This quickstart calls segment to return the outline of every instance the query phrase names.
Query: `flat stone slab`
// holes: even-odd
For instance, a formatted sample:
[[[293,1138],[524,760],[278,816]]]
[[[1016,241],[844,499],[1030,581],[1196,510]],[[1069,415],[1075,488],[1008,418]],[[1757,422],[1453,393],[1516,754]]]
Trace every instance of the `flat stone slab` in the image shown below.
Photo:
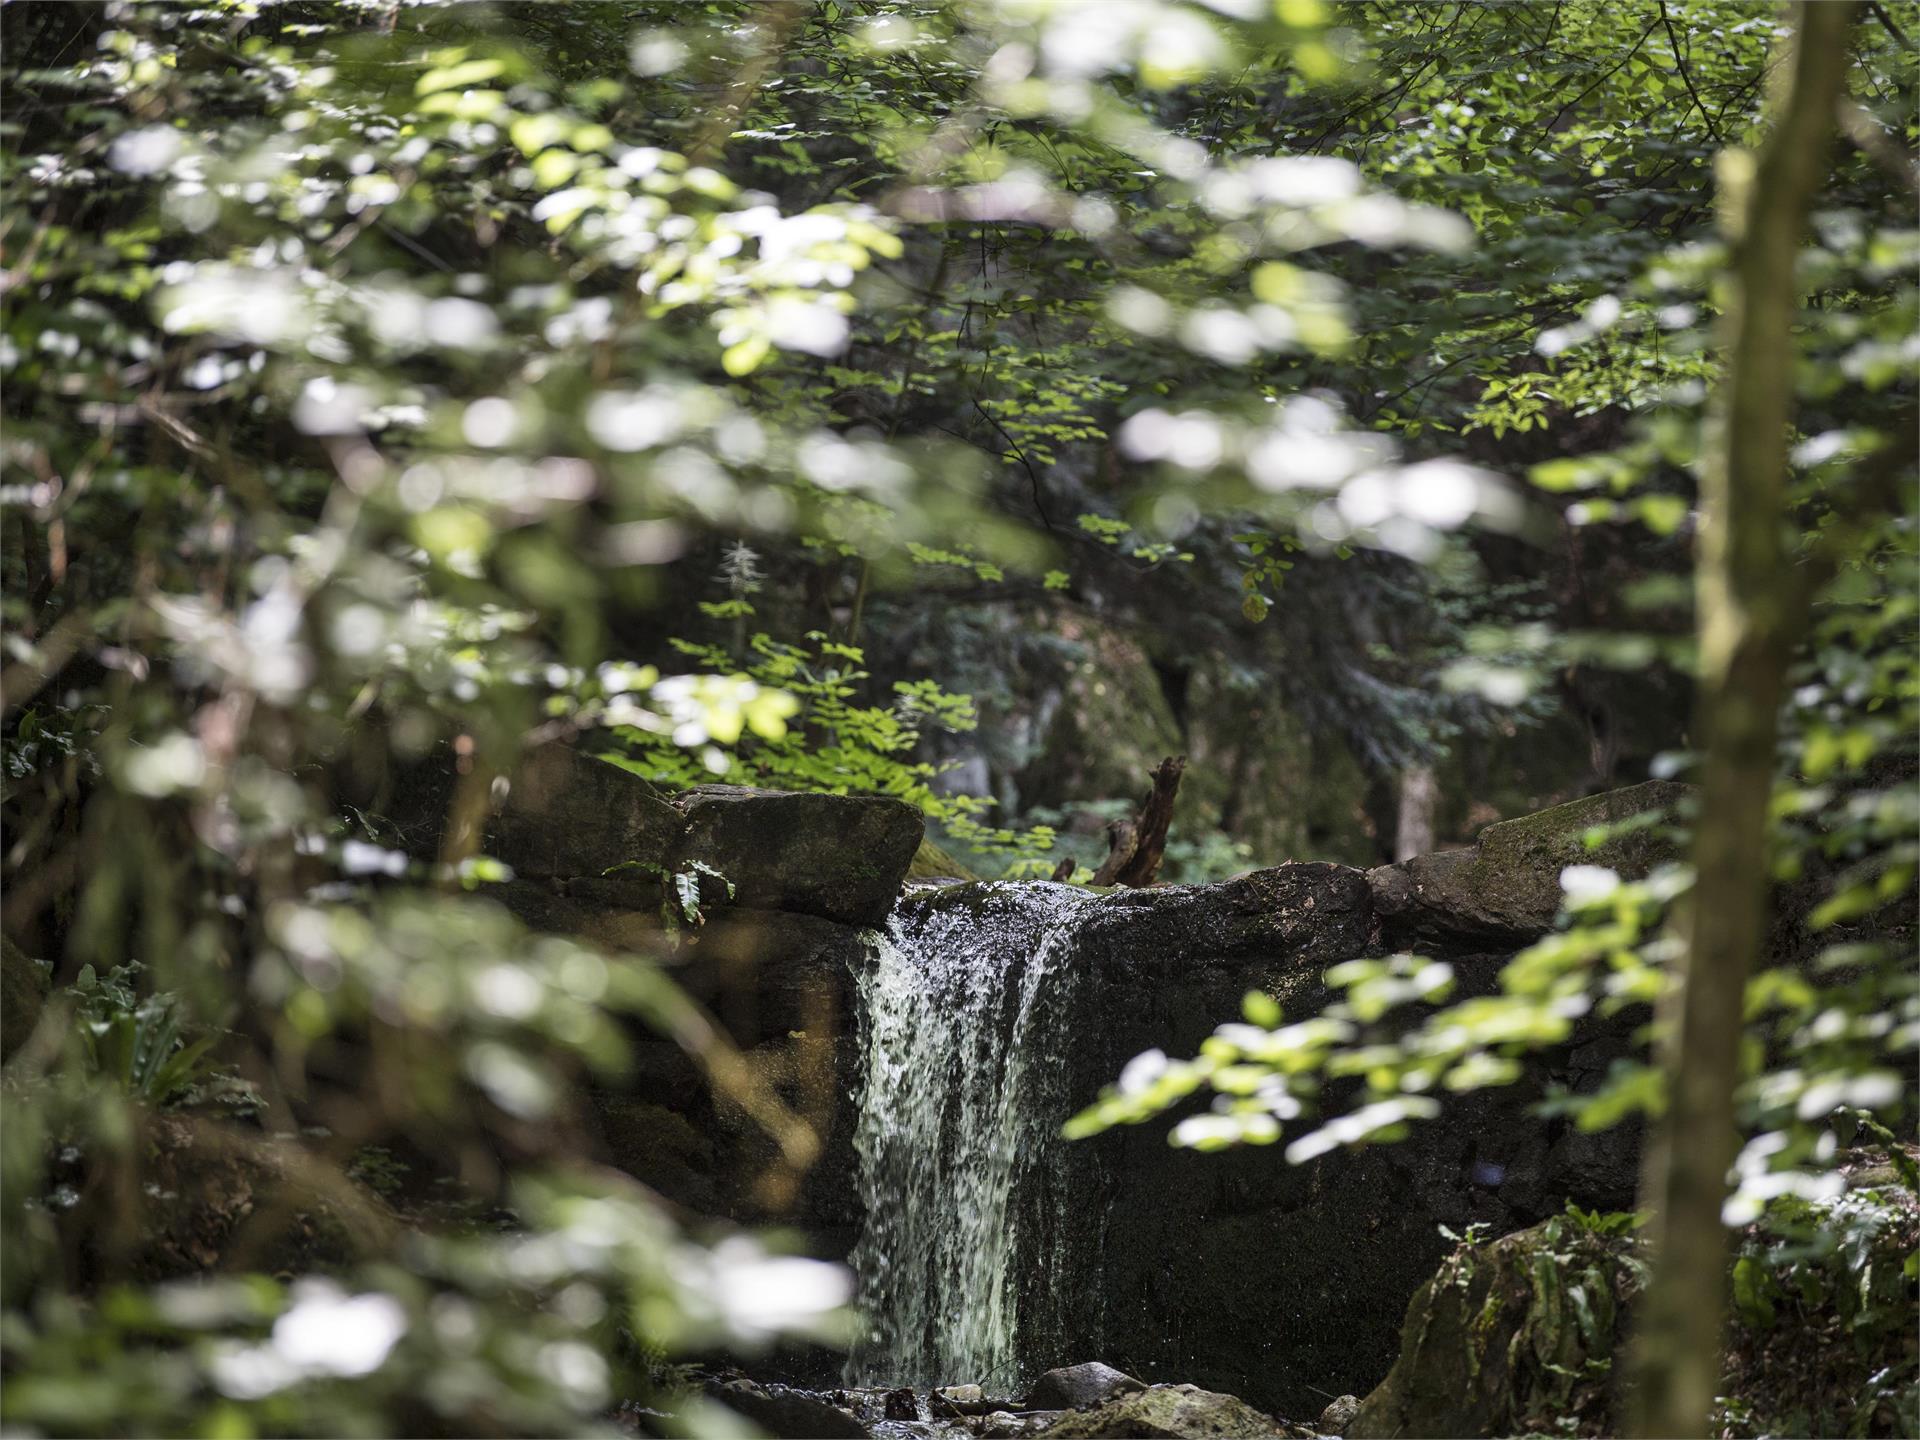
[[[667,799],[637,775],[567,744],[551,744],[530,752],[512,776],[488,830],[487,848],[525,880],[557,882],[568,898],[601,908],[651,911],[659,906],[667,879],[676,872],[699,875],[702,908],[777,910],[858,926],[883,925],[924,837],[924,820],[915,807],[891,798],[787,792],[718,785],[696,787]]]
[[[1277,1437],[1313,1437],[1312,1427],[1291,1424],[1261,1412],[1236,1397],[1185,1384],[1159,1385],[1115,1396],[1093,1407],[1068,1413],[1043,1433],[1063,1440],[1084,1437],[1091,1440],[1127,1440],[1131,1437],[1154,1437],[1158,1440],[1273,1440]]]
[[[790,911],[859,926],[884,924],[924,835],[924,819],[916,808],[896,799],[777,791],[714,785],[685,790],[671,802],[685,819],[675,863],[681,867],[696,863],[718,872],[734,887],[730,902],[741,907]]]

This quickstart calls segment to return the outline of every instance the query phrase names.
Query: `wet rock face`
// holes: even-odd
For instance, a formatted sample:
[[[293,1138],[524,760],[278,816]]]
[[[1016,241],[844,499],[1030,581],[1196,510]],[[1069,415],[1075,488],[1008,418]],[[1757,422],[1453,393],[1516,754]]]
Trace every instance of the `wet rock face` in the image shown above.
[[[1101,1362],[1085,1362],[1080,1364],[1046,1371],[1035,1383],[1026,1397],[1024,1408],[1030,1410],[1073,1409],[1103,1401],[1113,1396],[1146,1388],[1142,1382]]]
[[[1066,1207],[1083,1221],[1098,1259],[1080,1352],[1106,1353],[1146,1380],[1189,1380],[1286,1416],[1316,1414],[1329,1393],[1367,1393],[1393,1363],[1405,1301],[1430,1277],[1449,1246],[1439,1229],[1482,1222],[1499,1234],[1547,1217],[1572,1197],[1590,1209],[1630,1204],[1638,1158],[1631,1135],[1587,1136],[1529,1113],[1538,1091],[1522,1087],[1449,1098],[1443,1115],[1396,1144],[1334,1154],[1294,1167],[1269,1148],[1203,1154],[1169,1147],[1164,1122],[1123,1128],[1089,1141],[1099,1188]],[[1219,885],[1108,896],[1088,903],[1072,961],[1092,983],[1067,1018],[1073,1094],[1089,1100],[1135,1055],[1151,1048],[1188,1056],[1258,987],[1280,1000],[1289,1022],[1313,1016],[1333,998],[1321,977],[1333,962],[1390,948],[1364,872],[1329,865],[1291,865]],[[1518,943],[1455,939],[1422,949],[1453,964],[1462,994],[1486,993]],[[1598,1085],[1612,1056],[1626,1052],[1623,1033],[1606,1032],[1546,1060],[1550,1076],[1576,1090]],[[1035,1367],[1075,1357],[1033,1353]]]

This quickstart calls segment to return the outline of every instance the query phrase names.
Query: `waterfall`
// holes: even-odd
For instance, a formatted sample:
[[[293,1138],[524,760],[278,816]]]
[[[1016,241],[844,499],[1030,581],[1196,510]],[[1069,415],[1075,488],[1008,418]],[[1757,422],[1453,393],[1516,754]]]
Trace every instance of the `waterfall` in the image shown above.
[[[1062,1341],[1069,1325],[1084,1335],[1086,1318],[1070,1316],[1066,1279],[1074,1237],[1069,1191],[1083,1162],[1057,1134],[1072,1105],[1063,1040],[1071,1026],[1070,1004],[1080,979],[1071,965],[1069,914],[1085,901],[1081,893],[1054,885],[974,885],[910,907],[878,938],[857,987],[865,1073],[855,1140],[865,1227],[851,1257],[865,1324],[846,1365],[849,1383],[919,1384],[977,1383],[1006,1392]]]

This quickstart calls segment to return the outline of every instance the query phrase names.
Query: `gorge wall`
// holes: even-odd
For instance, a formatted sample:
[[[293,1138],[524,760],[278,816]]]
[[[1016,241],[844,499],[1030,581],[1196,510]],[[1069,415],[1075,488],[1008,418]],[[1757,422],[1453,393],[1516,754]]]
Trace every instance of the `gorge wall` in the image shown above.
[[[1169,1148],[1163,1124],[1068,1143],[1058,1125],[1147,1048],[1189,1055],[1252,987],[1268,991],[1298,1021],[1329,1003],[1322,975],[1334,962],[1411,947],[1452,962],[1464,993],[1491,989],[1506,958],[1552,925],[1561,866],[1592,858],[1579,843],[1586,827],[1672,803],[1680,787],[1644,784],[1487,829],[1477,847],[1372,871],[1294,862],[1213,884],[1103,893],[1049,884],[932,884],[893,901],[919,833],[893,802],[711,790],[665,802],[613,767],[573,757],[549,764],[556,781],[509,804],[492,842],[519,874],[505,898],[530,923],[662,952],[682,986],[711,1011],[757,1072],[821,1138],[816,1157],[795,1167],[760,1125],[711,1086],[674,1042],[642,1037],[642,1063],[622,1089],[595,1097],[606,1157],[693,1213],[797,1228],[814,1254],[852,1261],[875,1322],[847,1361],[853,1379],[980,1383],[1010,1391],[1046,1367],[1097,1357],[1151,1379],[1189,1380],[1284,1414],[1316,1413],[1328,1394],[1366,1393],[1391,1367],[1405,1305],[1449,1248],[1440,1226],[1510,1232],[1576,1203],[1616,1209],[1632,1200],[1636,1138],[1626,1131],[1590,1136],[1529,1113],[1538,1091],[1519,1087],[1449,1100],[1444,1114],[1402,1142],[1290,1166],[1271,1148],[1204,1154]],[[669,948],[658,932],[662,885],[695,860],[726,872],[735,893]],[[1588,1089],[1628,1047],[1625,1026],[1597,1026],[1545,1059],[1542,1081]],[[794,1355],[781,1360],[799,1381],[837,1379],[840,1357]],[[1629,872],[1652,860],[1651,841],[1629,841],[1601,858]],[[555,825],[613,848],[554,854]],[[658,857],[653,870],[623,866],[638,835]]]

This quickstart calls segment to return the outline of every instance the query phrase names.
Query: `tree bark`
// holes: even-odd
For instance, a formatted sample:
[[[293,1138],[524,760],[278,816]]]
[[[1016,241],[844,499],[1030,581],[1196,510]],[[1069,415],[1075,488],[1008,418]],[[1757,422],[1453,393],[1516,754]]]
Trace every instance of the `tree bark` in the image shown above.
[[[1397,864],[1435,850],[1435,817],[1438,801],[1438,784],[1431,766],[1420,765],[1407,768],[1401,773],[1393,858]]]
[[[1681,973],[1663,1006],[1662,1055],[1670,1102],[1647,1153],[1642,1199],[1651,1213],[1652,1277],[1638,1323],[1635,1433],[1646,1438],[1705,1436],[1720,1380],[1728,1247],[1721,1211],[1738,1140],[1735,1108],[1746,979],[1763,942],[1768,910],[1768,811],[1785,674],[1806,601],[1787,576],[1785,492],[1798,296],[1793,269],[1834,134],[1855,0],[1796,4],[1793,27],[1775,73],[1770,127],[1758,154],[1724,152],[1721,179],[1733,263],[1723,321],[1725,368],[1703,456],[1697,620],[1700,661],[1695,725],[1703,741],[1701,808],[1693,842],[1696,873]]]

